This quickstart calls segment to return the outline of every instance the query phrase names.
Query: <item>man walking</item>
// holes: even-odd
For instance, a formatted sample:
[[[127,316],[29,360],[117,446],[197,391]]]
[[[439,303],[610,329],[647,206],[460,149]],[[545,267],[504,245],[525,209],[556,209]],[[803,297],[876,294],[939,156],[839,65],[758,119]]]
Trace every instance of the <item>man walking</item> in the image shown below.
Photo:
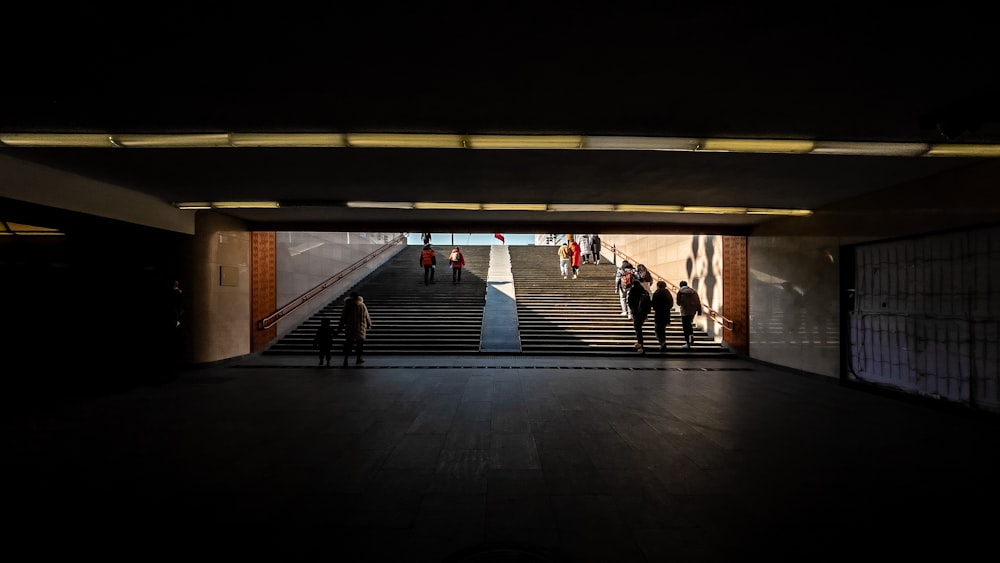
[[[682,327],[685,343],[681,347],[685,349],[690,349],[693,343],[693,320],[695,316],[701,314],[702,305],[698,293],[688,285],[686,281],[681,281],[679,284],[680,288],[677,293],[676,302],[681,314]]]

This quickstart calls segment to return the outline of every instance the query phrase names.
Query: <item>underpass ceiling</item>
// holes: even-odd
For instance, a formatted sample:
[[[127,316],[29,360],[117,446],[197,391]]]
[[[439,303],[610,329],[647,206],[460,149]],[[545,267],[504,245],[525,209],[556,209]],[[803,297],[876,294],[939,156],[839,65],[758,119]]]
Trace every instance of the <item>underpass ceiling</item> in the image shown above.
[[[706,6],[523,12],[485,7],[478,12],[437,12],[415,7],[391,10],[331,8],[321,12],[290,5],[255,13],[226,4],[208,7],[181,4],[150,14],[90,6],[43,12],[29,5],[12,8],[7,45],[29,45],[45,36],[52,49],[8,49],[0,98],[0,132],[196,133],[201,132],[410,132],[564,134],[983,143],[1000,142],[997,96],[1000,86],[989,19],[956,3],[935,12],[902,14],[887,8],[842,4],[828,13],[806,14],[726,2]],[[279,210],[225,210],[261,230],[343,230],[397,226],[397,230],[558,231],[580,224],[600,226],[599,230],[744,230],[773,219],[769,216],[652,214],[363,210],[342,207],[346,200],[598,203],[627,203],[815,209],[975,163],[967,159],[629,151],[309,148],[55,149],[0,147],[3,153],[153,195],[163,201],[278,200]]]

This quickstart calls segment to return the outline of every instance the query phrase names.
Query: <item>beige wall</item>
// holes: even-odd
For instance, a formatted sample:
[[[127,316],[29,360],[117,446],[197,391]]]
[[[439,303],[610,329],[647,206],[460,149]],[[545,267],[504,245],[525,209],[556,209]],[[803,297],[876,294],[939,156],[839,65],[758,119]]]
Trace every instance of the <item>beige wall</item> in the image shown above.
[[[199,211],[196,220],[196,229],[190,261],[186,264],[192,285],[187,288],[194,318],[189,319],[191,329],[187,348],[190,356],[187,360],[194,363],[207,363],[245,355],[250,352],[249,328],[250,324],[250,234],[240,221],[209,211]]]
[[[602,259],[613,259],[607,247],[614,244],[617,251],[626,254],[634,264],[643,263],[654,274],[654,281],[663,279],[675,286],[684,281],[697,290],[704,304],[719,312],[724,312],[722,297],[722,237],[714,235],[640,235],[601,234],[602,244],[605,248]],[[695,327],[705,331],[717,341],[722,340],[721,327],[703,315],[695,318]],[[620,265],[620,260],[615,264]]]

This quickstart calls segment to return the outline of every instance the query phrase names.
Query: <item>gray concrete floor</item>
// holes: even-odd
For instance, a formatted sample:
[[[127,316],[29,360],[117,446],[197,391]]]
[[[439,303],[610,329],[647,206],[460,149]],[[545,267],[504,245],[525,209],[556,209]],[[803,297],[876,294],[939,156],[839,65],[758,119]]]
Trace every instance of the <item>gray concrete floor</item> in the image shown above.
[[[744,360],[471,356],[369,357],[365,366],[319,368],[311,358],[253,356],[184,372],[162,382],[38,402],[5,413],[3,420],[4,544],[7,551],[29,550],[32,559],[66,556],[138,560],[184,557],[270,557],[278,560],[651,562],[655,561],[828,560],[940,556],[959,561],[983,549],[995,553],[1000,464],[1000,426],[995,419],[848,387],[826,378],[788,372]]]

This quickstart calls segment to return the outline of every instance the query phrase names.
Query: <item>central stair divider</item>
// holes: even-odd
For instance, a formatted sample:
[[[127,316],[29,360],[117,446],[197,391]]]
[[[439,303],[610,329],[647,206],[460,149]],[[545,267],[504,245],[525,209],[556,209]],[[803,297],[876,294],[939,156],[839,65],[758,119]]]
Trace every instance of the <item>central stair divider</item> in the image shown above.
[[[490,259],[486,285],[486,294],[481,335],[480,352],[493,353],[521,353],[521,347],[518,324],[516,297],[509,250],[506,245],[492,245],[490,251]]]

